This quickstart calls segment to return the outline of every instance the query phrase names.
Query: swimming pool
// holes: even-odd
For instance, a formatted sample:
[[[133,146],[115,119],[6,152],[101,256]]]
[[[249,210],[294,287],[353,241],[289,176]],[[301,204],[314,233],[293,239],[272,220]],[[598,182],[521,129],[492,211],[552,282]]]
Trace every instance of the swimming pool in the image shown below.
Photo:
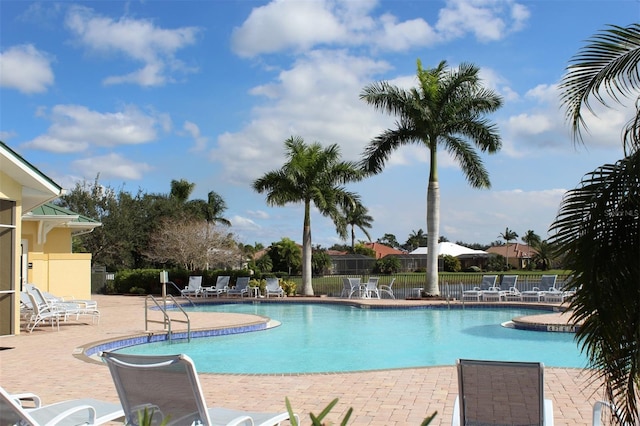
[[[581,354],[572,333],[552,333],[505,328],[500,324],[518,316],[540,314],[539,310],[510,308],[436,309],[364,309],[343,305],[276,303],[208,305],[189,309],[195,311],[247,313],[265,316],[281,322],[281,326],[262,331],[181,341],[153,343],[123,348],[122,352],[140,354],[185,353],[194,359],[199,372],[273,374],[298,373],[321,373],[405,368],[454,364],[458,358],[491,359],[514,361],[542,361],[546,366],[583,368],[586,364],[586,357]]]

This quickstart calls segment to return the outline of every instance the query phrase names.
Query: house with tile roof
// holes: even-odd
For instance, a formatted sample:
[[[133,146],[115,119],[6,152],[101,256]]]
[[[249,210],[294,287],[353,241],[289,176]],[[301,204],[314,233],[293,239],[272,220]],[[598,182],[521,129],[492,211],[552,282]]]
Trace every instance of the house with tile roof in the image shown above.
[[[508,258],[508,262],[511,267],[515,269],[525,269],[532,260],[533,256],[538,252],[528,245],[521,243],[511,243],[508,245],[502,245],[489,247],[486,251],[491,254],[501,255],[506,258]]]
[[[73,296],[80,299],[89,299],[91,292],[91,253],[72,253],[72,236],[94,230],[100,223],[50,203],[64,193],[62,188],[0,140],[0,266],[0,335],[18,334],[20,330],[20,303],[19,294],[26,283],[32,283],[44,290],[60,296]]]

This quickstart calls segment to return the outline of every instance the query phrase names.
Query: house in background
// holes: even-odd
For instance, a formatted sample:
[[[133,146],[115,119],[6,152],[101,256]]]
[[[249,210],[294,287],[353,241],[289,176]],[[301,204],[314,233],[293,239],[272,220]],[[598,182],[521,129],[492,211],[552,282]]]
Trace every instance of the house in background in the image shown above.
[[[19,294],[25,283],[34,283],[42,289],[61,296],[73,296],[77,298],[91,298],[91,253],[72,253],[72,236],[93,230],[99,223],[49,203],[63,194],[63,189],[4,143],[0,141],[0,335],[18,334],[20,330],[20,303]]]
[[[525,269],[531,262],[533,257],[537,252],[536,250],[526,244],[514,243],[513,244],[496,246],[489,247],[486,251],[491,254],[496,254],[508,258],[508,263],[514,269]]]

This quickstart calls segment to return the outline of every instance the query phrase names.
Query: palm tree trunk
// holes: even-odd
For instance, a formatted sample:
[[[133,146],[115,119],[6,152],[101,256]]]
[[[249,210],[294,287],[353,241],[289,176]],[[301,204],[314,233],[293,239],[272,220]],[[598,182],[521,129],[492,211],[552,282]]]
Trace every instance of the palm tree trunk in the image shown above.
[[[427,280],[425,288],[425,292],[430,295],[439,295],[438,270],[438,248],[440,213],[440,205],[439,182],[435,179],[430,179],[427,194],[427,236],[428,240],[427,267]]]
[[[312,242],[311,235],[310,212],[310,201],[306,200],[305,203],[305,208],[303,230],[303,239],[302,262],[302,274],[303,294],[307,296],[313,296],[314,294],[312,283]]]

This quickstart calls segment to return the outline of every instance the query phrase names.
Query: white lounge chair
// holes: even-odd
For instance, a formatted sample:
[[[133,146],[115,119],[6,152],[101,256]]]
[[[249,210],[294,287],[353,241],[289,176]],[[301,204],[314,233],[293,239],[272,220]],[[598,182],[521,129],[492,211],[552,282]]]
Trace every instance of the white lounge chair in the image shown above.
[[[482,291],[482,300],[486,301],[493,300],[501,301],[502,300],[506,300],[509,294],[513,295],[514,299],[519,293],[516,286],[518,275],[504,275],[501,281],[499,286],[494,286],[488,289]]]
[[[154,356],[132,355],[108,352],[102,352],[101,357],[108,365],[125,414],[127,425],[138,426],[138,412],[145,409],[154,410],[154,418],[159,423],[163,418],[168,420],[167,426],[195,425],[236,425],[241,424],[266,426],[278,424],[289,419],[289,412],[272,413],[252,412],[216,407],[207,408],[194,363],[187,355],[160,355]]]
[[[236,283],[234,287],[229,289],[227,292],[228,296],[234,295],[238,295],[242,298],[246,294],[248,297],[248,286],[250,278],[248,277],[239,277],[236,279]]]
[[[222,294],[226,294],[229,289],[230,276],[218,276],[216,280],[216,285],[211,287],[205,287],[203,291],[203,296],[208,297],[214,295],[218,297]]]
[[[181,296],[186,297],[191,297],[189,296],[196,297],[201,296],[203,291],[202,284],[202,276],[190,276],[189,279],[188,284],[181,292]]]
[[[546,292],[556,292],[561,290],[556,289],[556,285],[557,275],[541,275],[539,286],[535,286],[530,290],[521,292],[523,301],[541,301],[543,297]]]
[[[77,299],[71,296],[56,296],[49,292],[43,290],[35,285],[31,283],[25,284],[25,288],[27,292],[33,292],[35,288],[38,288],[43,297],[50,303],[74,303],[79,305],[83,305],[88,308],[97,310],[97,301],[89,299]]]
[[[395,298],[392,287],[395,281],[394,277],[388,285],[380,285],[379,290],[381,292],[381,296],[384,294],[388,294],[392,299],[396,299]]]
[[[29,306],[31,311],[27,319],[26,328],[28,332],[32,332],[38,324],[45,322],[50,322],[52,327],[56,325],[59,331],[59,321],[65,319],[65,313],[62,311],[48,307],[48,306],[39,304],[38,302],[32,293],[26,293],[30,302]]]
[[[88,398],[64,401],[48,405],[41,405],[41,399],[33,394],[10,394],[0,387],[0,424],[6,425],[52,426],[57,425],[101,425],[124,417],[124,412],[121,405]],[[24,408],[21,403],[26,398],[36,405],[32,408]]]
[[[469,425],[510,425],[553,426],[553,401],[544,399],[544,367],[542,363],[534,362],[518,362],[466,360],[461,359],[457,361],[459,393],[455,401],[452,419],[452,426]]]
[[[36,287],[30,287],[31,291],[27,293],[33,296],[36,302],[43,311],[57,311],[63,314],[63,318],[65,321],[70,317],[75,316],[76,320],[78,320],[80,316],[90,316],[94,324],[100,320],[100,313],[97,307],[97,303],[94,305],[88,305],[83,303],[52,301],[46,298],[40,289]]]
[[[279,297],[284,297],[285,293],[283,288],[279,285],[279,279],[275,277],[271,277],[266,279],[266,288],[265,292],[267,299],[271,295],[276,295]]]
[[[483,295],[483,291],[489,290],[491,288],[495,287],[497,279],[497,275],[484,275],[481,282],[480,286],[477,286],[470,290],[463,291],[462,296],[462,300],[471,300],[480,301]]]

